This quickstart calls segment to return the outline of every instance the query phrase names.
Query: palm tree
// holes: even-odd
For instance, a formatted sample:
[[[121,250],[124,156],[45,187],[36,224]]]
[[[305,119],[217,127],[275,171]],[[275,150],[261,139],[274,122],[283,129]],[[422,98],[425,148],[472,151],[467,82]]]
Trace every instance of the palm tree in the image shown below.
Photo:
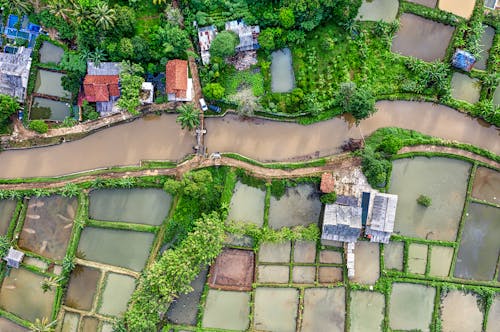
[[[77,1],[73,6],[72,15],[72,19],[73,19],[79,24],[93,17],[89,7],[81,4]],[[56,0],[54,1],[59,1],[57,0]]]
[[[44,316],[41,320],[37,318],[34,323],[32,323],[30,327],[30,331],[35,332],[53,332],[57,323],[57,320],[56,320],[49,322],[48,318]]]
[[[98,68],[101,62],[106,60],[106,55],[102,49],[96,48],[94,52],[90,52],[88,55],[88,60],[94,63],[95,64]]]
[[[30,6],[29,2],[25,0],[0,0],[0,6],[7,10],[7,12],[18,14],[26,14],[29,12]]]
[[[165,4],[168,2],[165,0],[153,0],[153,4],[158,5]]]
[[[44,278],[44,279],[41,283],[41,287],[44,293],[48,292],[46,291],[51,291],[54,287],[58,287],[62,279],[62,277],[53,277],[55,276],[48,278]]]
[[[109,8],[108,4],[104,3],[98,3],[94,8],[91,16],[95,22],[98,27],[104,30],[108,30],[114,26],[116,18],[115,15],[115,9]]]
[[[188,130],[191,130],[198,126],[200,122],[199,115],[199,110],[194,108],[193,104],[184,104],[179,108],[180,113],[175,121],[180,124],[182,129],[188,128]]]
[[[58,0],[51,0],[48,4],[48,8],[50,13],[56,17],[60,17],[66,21],[68,21],[71,10],[69,5],[66,1]]]

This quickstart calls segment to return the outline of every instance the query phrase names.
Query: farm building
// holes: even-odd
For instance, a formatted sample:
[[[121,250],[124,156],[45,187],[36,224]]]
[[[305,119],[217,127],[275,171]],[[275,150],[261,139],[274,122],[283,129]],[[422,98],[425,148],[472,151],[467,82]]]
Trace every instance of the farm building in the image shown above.
[[[239,37],[240,42],[235,48],[237,52],[256,50],[260,48],[258,41],[258,37],[260,33],[260,29],[259,26],[249,26],[245,24],[243,20],[239,19],[239,20],[230,21],[225,23],[225,28],[226,30],[235,32]]]
[[[167,62],[166,67],[166,90],[168,97],[168,101],[191,101],[193,97],[193,86],[192,79],[188,77],[188,64],[186,60],[175,59]]]
[[[19,265],[22,261],[24,257],[24,253],[15,249],[11,247],[8,252],[7,256],[2,259],[7,262],[7,266],[17,268],[19,268]]]
[[[20,47],[15,50],[15,53],[0,53],[0,94],[3,94],[11,96],[17,99],[18,101],[23,102],[26,97],[26,94],[31,63],[31,49]]]
[[[88,62],[87,67],[87,74],[84,79],[83,86],[83,90],[80,94],[79,99],[79,106],[81,106],[83,100],[96,103],[96,109],[100,114],[102,116],[106,116],[119,111],[115,106],[115,105],[120,95],[119,76],[121,69],[120,63],[108,62],[104,62],[97,65],[91,62]]]
[[[366,226],[365,234],[369,237],[371,242],[388,243],[394,228],[394,226],[398,197],[399,196],[390,194],[377,193],[373,200],[370,223]]]
[[[210,51],[209,53],[210,46],[213,40],[217,34],[217,29],[214,25],[203,27],[198,29],[198,37],[201,56],[203,65],[206,65],[210,63]]]
[[[337,203],[325,205],[321,239],[323,244],[327,244],[332,241],[355,242],[361,233],[362,224],[361,219],[362,212],[361,208],[356,205],[342,205]]]

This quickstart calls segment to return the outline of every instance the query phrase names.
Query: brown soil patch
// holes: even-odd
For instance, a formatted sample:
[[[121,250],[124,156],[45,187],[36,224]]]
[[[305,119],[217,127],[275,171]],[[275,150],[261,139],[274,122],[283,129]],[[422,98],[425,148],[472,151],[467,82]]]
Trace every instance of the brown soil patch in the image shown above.
[[[249,291],[252,289],[252,285],[254,278],[254,263],[255,259],[254,252],[249,250],[231,249],[225,248],[217,258],[214,264],[211,266],[210,270],[209,287],[226,290]]]

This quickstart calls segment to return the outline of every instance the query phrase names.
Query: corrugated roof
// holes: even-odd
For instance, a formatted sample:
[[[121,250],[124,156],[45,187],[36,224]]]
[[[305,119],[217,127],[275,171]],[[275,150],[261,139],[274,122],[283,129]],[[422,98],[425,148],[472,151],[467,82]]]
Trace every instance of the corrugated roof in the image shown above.
[[[361,233],[361,207],[353,206],[347,206],[335,204],[328,204],[325,206],[321,239],[326,240],[340,241],[347,242],[355,242]]]
[[[374,196],[372,211],[372,216],[370,224],[366,227],[366,234],[371,236],[370,237],[371,242],[375,242],[388,243],[390,237],[394,228],[395,219],[398,197],[397,195],[379,193]]]
[[[121,64],[117,62],[104,62],[98,63],[100,64],[96,66],[94,63],[89,61],[88,63],[87,61],[87,74],[90,75],[119,75],[121,71]]]
[[[169,94],[175,94],[176,98],[186,98],[187,94],[188,82],[188,77],[187,60],[182,60],[176,59],[167,62],[166,67],[166,92]]]
[[[119,75],[87,75],[84,80],[83,85],[84,87],[85,99],[90,102],[106,102],[110,100],[110,96],[117,97],[120,95],[119,84]]]

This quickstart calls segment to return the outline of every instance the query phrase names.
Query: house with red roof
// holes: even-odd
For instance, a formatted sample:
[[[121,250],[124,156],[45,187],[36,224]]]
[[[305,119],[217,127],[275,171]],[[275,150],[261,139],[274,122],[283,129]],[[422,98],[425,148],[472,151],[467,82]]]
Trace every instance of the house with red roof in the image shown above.
[[[175,59],[167,62],[166,67],[166,92],[168,97],[168,101],[191,101],[193,98],[193,86],[192,79],[188,77],[188,64],[186,60]]]

